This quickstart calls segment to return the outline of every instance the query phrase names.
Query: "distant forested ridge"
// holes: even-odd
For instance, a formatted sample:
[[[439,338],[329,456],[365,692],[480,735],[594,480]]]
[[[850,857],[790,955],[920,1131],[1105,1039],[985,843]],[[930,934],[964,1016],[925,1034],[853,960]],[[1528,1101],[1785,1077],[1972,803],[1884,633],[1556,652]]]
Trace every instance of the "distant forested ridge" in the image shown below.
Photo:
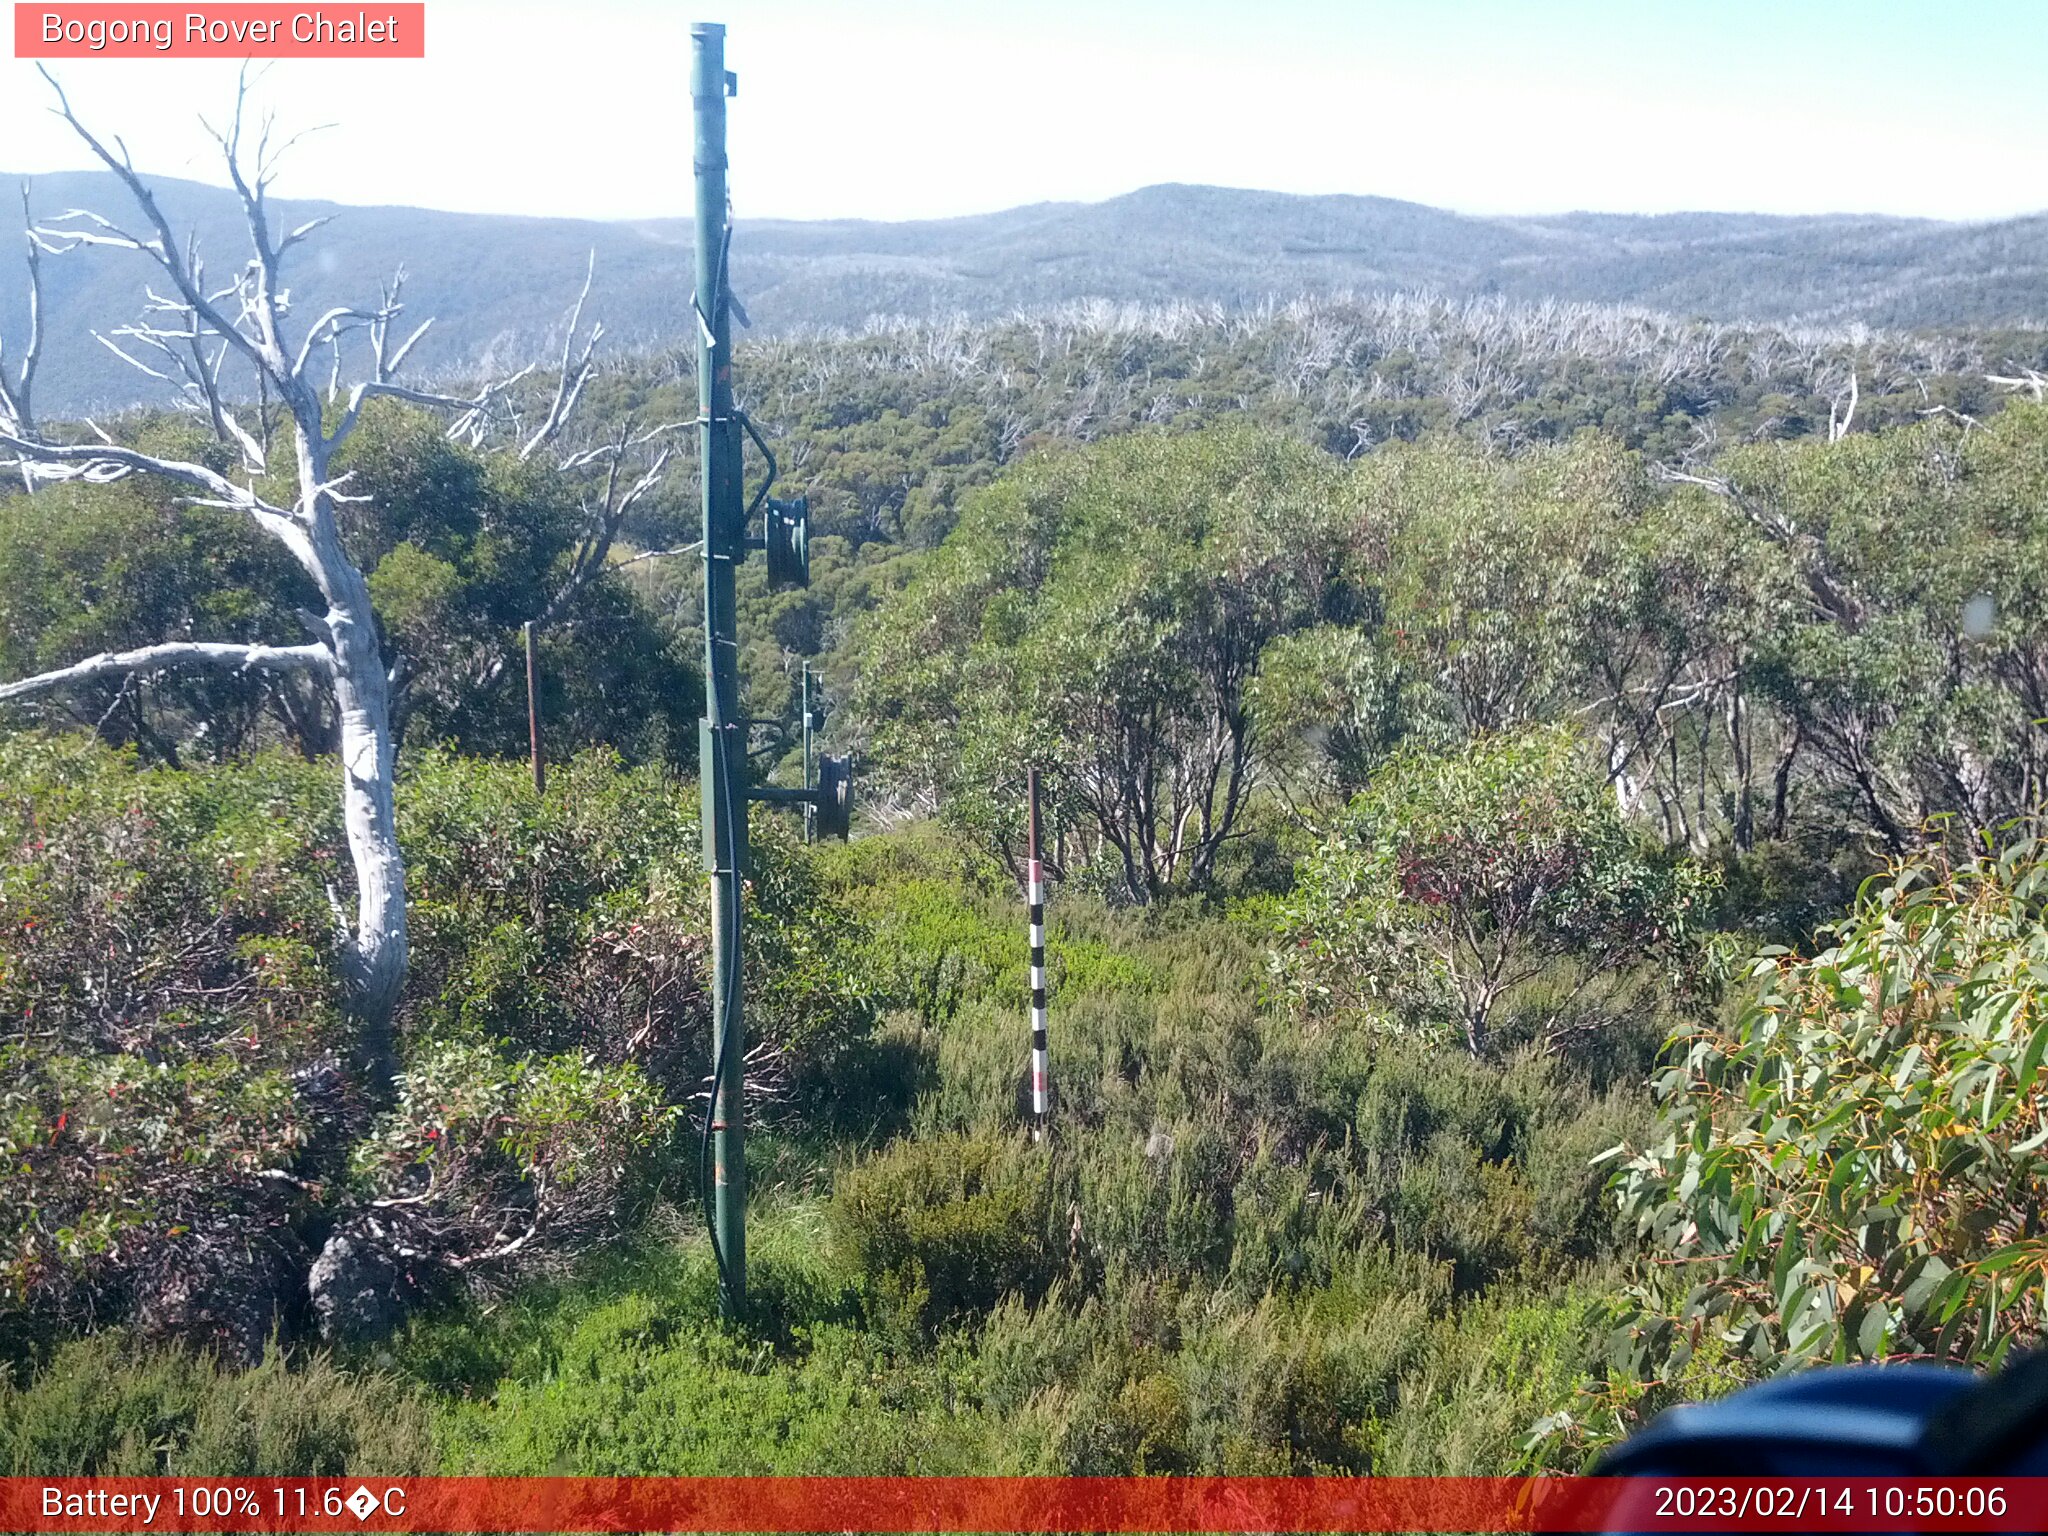
[[[733,262],[740,292],[760,332],[863,326],[875,319],[986,318],[1087,299],[1243,307],[1304,297],[1420,291],[1457,299],[1590,301],[1714,319],[1918,329],[2022,324],[2048,313],[2048,214],[1974,225],[1847,214],[1794,218],[1720,213],[1481,218],[1378,197],[1310,196],[1167,184],[1094,204],[1044,204],[964,218],[910,222],[745,220],[738,225]],[[615,337],[630,347],[656,348],[682,340],[690,280],[690,225],[682,218],[605,223],[281,200],[274,207],[283,226],[330,213],[318,262],[296,275],[306,310],[351,297],[340,276],[408,268],[413,312],[439,317],[419,361],[446,374],[476,372],[497,358],[530,356],[572,293],[588,252],[597,252],[597,301]],[[71,336],[124,323],[139,268],[105,251],[101,261],[52,261],[46,274],[52,336]],[[46,411],[69,412],[135,403],[144,382],[103,349],[52,348],[42,390]],[[160,177],[153,182],[174,227],[190,226],[221,259],[238,247],[238,215],[229,191]],[[104,173],[64,173],[33,180],[36,214],[120,206]],[[24,322],[25,284],[0,279],[0,333],[17,334]]]

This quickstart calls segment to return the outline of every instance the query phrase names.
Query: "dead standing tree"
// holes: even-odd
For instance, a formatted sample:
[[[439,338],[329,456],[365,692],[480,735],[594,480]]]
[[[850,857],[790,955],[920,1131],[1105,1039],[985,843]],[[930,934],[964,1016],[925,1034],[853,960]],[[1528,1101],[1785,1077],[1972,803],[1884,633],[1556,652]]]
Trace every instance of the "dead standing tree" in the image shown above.
[[[31,252],[61,254],[96,245],[140,252],[154,263],[167,292],[149,286],[143,321],[97,339],[150,376],[171,384],[238,458],[230,472],[140,452],[106,436],[82,444],[53,442],[26,410],[41,322],[34,321],[19,384],[0,408],[0,442],[29,483],[153,475],[189,488],[191,504],[237,510],[285,548],[319,591],[324,612],[300,611],[308,642],[289,646],[180,641],[95,656],[40,675],[0,684],[0,703],[88,681],[184,668],[307,675],[324,685],[335,713],[345,833],[356,882],[354,919],[334,903],[349,997],[362,1032],[361,1065],[375,1092],[387,1096],[397,1067],[391,1021],[409,963],[404,876],[394,814],[393,676],[378,635],[365,576],[344,549],[337,511],[352,499],[330,467],[372,398],[386,397],[455,413],[449,434],[478,442],[506,406],[507,393],[530,368],[463,398],[403,385],[397,376],[431,321],[397,340],[398,282],[386,288],[375,308],[335,307],[321,313],[292,344],[284,259],[327,220],[317,218],[278,236],[266,197],[282,152],[266,119],[251,154],[244,147],[247,77],[239,84],[229,127],[214,134],[245,217],[251,249],[247,263],[226,282],[210,285],[194,241],[180,241],[118,138],[111,149],[80,121],[48,71],[58,113],[125,187],[142,221],[133,231],[97,214],[77,210],[45,222],[31,234]],[[523,446],[529,454],[558,430],[588,375],[588,350],[574,368],[566,370],[546,419]],[[272,500],[258,487],[288,435],[294,482],[289,499]],[[340,362],[345,338],[368,341],[369,368],[341,400]],[[331,422],[309,370],[329,357]]]
[[[9,359],[5,355],[4,338],[0,338],[0,433],[23,437],[34,437],[33,392],[43,335],[42,291],[40,259],[46,247],[32,219],[28,186],[24,182],[20,191],[23,214],[28,284],[27,329],[22,350],[12,381],[8,376]],[[24,464],[20,470],[25,489],[33,493],[36,480]]]

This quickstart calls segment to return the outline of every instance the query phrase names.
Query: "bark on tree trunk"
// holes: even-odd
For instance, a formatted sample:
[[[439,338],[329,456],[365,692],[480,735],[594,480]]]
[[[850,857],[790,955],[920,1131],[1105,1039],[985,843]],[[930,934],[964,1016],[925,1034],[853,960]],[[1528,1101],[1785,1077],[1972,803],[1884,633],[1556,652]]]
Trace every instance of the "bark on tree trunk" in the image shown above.
[[[350,945],[351,1004],[362,1032],[360,1051],[363,1069],[378,1100],[388,1100],[398,1067],[392,1020],[409,965],[404,863],[397,835],[395,808],[395,744],[390,703],[390,681],[379,640],[366,579],[342,547],[331,497],[328,493],[328,445],[301,427],[297,445],[302,485],[310,491],[312,564],[329,609],[323,618],[333,655],[332,688],[336,706],[344,828],[357,883],[357,913]]]
[[[409,957],[402,853],[398,845],[393,787],[394,759],[386,677],[373,625],[364,618],[347,617],[337,610],[328,615],[336,634],[335,694],[340,725],[344,825],[357,882],[357,916],[352,942],[354,1003],[362,1024],[364,1062],[374,1086],[388,1091],[397,1064],[390,1023],[404,982]]]

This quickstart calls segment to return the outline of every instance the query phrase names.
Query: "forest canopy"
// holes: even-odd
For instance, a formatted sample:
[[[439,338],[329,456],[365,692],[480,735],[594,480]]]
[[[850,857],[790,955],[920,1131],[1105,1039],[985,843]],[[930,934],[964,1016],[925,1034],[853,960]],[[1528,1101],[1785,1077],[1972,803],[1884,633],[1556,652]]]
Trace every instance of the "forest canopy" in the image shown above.
[[[593,481],[561,466],[608,439],[571,432],[550,464],[393,401],[373,404],[341,454],[353,496],[336,519],[391,661],[397,828],[412,941],[388,1092],[363,1075],[334,912],[353,892],[331,781],[332,700],[292,673],[138,671],[0,705],[0,1457],[36,1470],[439,1468],[454,1471],[1491,1472],[1583,1461],[1661,1406],[1809,1361],[1933,1356],[1983,1365],[2038,1337],[2042,1292],[2038,816],[2048,760],[2048,407],[1987,383],[1988,358],[2038,357],[2038,337],[1837,335],[1680,322],[1583,307],[1382,298],[1224,312],[1095,310],[751,343],[739,353],[754,415],[817,510],[810,587],[776,592],[745,568],[739,629],[757,773],[789,780],[801,666],[819,671],[823,741],[859,752],[861,821],[851,847],[810,847],[764,809],[750,828],[754,1309],[721,1322],[698,1196],[709,985],[692,722],[702,709],[690,476],[671,474],[593,543]],[[235,516],[135,480],[0,490],[0,679],[179,637],[301,644],[306,579]],[[1054,1134],[1024,1128],[1023,773],[1044,776]],[[671,358],[594,370],[584,402],[600,422],[686,419],[695,381]],[[145,448],[227,461],[191,418],[116,422]],[[536,690],[552,771],[534,786],[520,627],[542,613]]]

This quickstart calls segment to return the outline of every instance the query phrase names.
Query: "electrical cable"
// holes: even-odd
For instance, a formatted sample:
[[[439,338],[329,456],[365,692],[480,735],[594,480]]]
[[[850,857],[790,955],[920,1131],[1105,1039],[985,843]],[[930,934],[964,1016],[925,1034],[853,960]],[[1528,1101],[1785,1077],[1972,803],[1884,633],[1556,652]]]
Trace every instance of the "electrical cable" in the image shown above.
[[[724,1019],[728,1021],[728,1028],[718,1031],[714,1046],[712,1084],[702,1124],[699,1163],[699,1191],[720,1285],[731,1294],[731,1274],[717,1227],[712,1158],[713,1146],[713,1125],[724,1083],[726,1052],[734,1008],[739,999],[740,961],[738,942],[732,945],[732,962],[726,971]],[[732,872],[732,902],[725,904],[724,921],[737,937],[741,883],[739,871],[730,767],[723,731],[713,733],[714,772],[721,786],[726,866]]]
[[[717,1030],[713,1053],[711,1090],[702,1123],[699,1158],[699,1191],[721,1290],[732,1295],[732,1275],[718,1232],[713,1171],[713,1127],[725,1081],[727,1047],[731,1033],[731,1021],[740,998],[739,920],[741,889],[731,767],[723,728],[713,731],[711,768],[718,785],[725,845],[722,861],[732,881],[731,902],[721,903],[722,919],[718,942],[724,948],[728,931],[731,935],[730,963],[724,977],[724,1005],[720,1015],[728,1027]],[[726,297],[726,269],[733,227],[729,197],[713,299],[714,315]],[[718,703],[716,657],[706,657],[713,663],[712,676],[707,679],[712,703]],[[707,562],[716,557],[707,541],[704,556]],[[709,474],[708,457],[699,474]]]

